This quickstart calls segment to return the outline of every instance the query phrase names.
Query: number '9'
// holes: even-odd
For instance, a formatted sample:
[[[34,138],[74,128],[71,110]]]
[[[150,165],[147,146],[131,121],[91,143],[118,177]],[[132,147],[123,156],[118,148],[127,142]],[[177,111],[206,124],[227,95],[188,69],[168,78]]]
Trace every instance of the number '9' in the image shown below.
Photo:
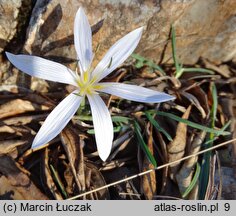
[[[230,209],[230,204],[229,203],[225,203],[224,205],[225,211],[229,211]]]

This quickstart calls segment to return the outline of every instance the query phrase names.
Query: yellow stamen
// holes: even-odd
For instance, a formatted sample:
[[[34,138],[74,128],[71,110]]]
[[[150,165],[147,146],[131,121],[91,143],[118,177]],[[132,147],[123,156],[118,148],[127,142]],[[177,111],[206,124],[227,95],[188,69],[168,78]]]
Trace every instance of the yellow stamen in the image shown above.
[[[87,83],[89,80],[89,72],[87,71],[85,71],[83,75],[83,79],[84,83]]]
[[[95,90],[100,90],[104,88],[104,86],[102,85],[94,85],[93,88]]]

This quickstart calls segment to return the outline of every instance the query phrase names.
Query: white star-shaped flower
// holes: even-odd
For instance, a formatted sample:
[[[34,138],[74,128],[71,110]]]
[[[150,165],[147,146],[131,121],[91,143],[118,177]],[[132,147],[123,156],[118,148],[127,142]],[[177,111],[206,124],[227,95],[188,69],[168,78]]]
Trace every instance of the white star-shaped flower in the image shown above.
[[[55,107],[55,109],[49,114],[33,141],[32,148],[37,148],[44,145],[57,136],[69,122],[78,109],[83,98],[87,96],[91,108],[95,133],[95,137],[98,151],[100,157],[104,162],[109,155],[111,150],[113,138],[113,126],[110,114],[108,109],[98,93],[102,92],[115,95],[126,99],[139,102],[156,103],[172,100],[176,97],[139,86],[110,82],[99,82],[124,62],[132,53],[138,44],[141,37],[143,28],[139,28],[129,33],[114,44],[105,55],[95,68],[92,68],[93,53],[92,48],[92,35],[90,26],[87,18],[82,8],[77,11],[74,26],[74,40],[75,48],[77,53],[80,75],[61,64],[35,56],[25,55],[16,55],[6,52],[7,57],[13,65],[22,71],[32,76],[48,80],[73,85],[78,89],[71,93]]]

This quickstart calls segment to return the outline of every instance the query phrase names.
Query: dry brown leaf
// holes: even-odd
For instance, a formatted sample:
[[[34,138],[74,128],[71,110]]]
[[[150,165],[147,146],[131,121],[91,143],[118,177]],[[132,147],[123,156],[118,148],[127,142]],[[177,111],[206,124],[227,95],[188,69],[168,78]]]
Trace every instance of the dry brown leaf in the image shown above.
[[[144,195],[148,200],[152,200],[154,196],[155,196],[157,191],[156,185],[156,173],[154,172],[152,172],[148,174],[143,176],[142,181],[142,188]],[[153,140],[153,126],[149,123],[147,126],[147,133],[148,139],[147,146],[150,151],[152,155],[154,155]],[[146,171],[155,168],[146,157],[144,157],[142,167],[142,171]]]
[[[25,93],[32,93],[32,90],[22,87],[15,85],[2,85],[1,84],[0,89],[1,94],[10,93],[8,94],[12,93],[14,94]]]
[[[55,107],[56,103],[53,101],[48,97],[34,93],[32,95],[32,93],[30,94],[26,94],[26,96],[22,99],[29,101],[33,103],[38,104],[51,108],[51,109]]]
[[[61,194],[57,188],[56,184],[54,182],[50,168],[48,163],[49,161],[49,152],[48,148],[45,148],[44,152],[41,157],[42,161],[41,168],[42,166],[42,177],[43,181],[42,182],[45,189],[45,190],[49,190],[50,192],[56,200],[63,200],[63,198]]]
[[[69,161],[69,165],[75,181],[78,188],[77,189],[79,193],[85,191],[85,181],[84,160],[82,147],[80,139],[78,135],[77,134],[70,125],[67,125],[63,130],[60,135],[62,143],[66,153],[66,155]]]
[[[25,125],[13,126],[12,124],[11,128],[15,130],[16,134],[15,135],[25,138],[26,138],[26,135],[28,139],[29,138],[36,135],[36,132],[32,129],[29,127]]]
[[[73,195],[78,193],[75,192],[78,191],[77,186],[76,184],[75,186],[75,181],[73,175],[71,171],[71,169],[70,165],[66,163],[67,164],[63,164],[65,165],[65,169],[64,173],[63,173],[66,184],[65,182],[65,190],[68,196],[69,197],[75,196]]]
[[[226,116],[228,120],[231,120],[230,129],[231,135],[230,135],[232,139],[236,138],[236,106],[234,103],[235,100],[234,100],[227,98],[221,98],[220,100],[220,104],[221,104],[224,115]],[[230,151],[230,156],[229,160],[231,164],[232,168],[233,167],[235,179],[236,177],[236,142],[233,142],[231,146],[230,144],[228,147],[229,153]]]
[[[187,129],[187,125],[181,122],[179,122],[177,127],[176,134],[172,142],[167,146],[168,152],[169,162],[175,161],[183,157],[183,156],[185,152],[186,143]],[[174,177],[177,172],[179,168],[180,163],[177,163],[171,166],[170,167],[170,175],[171,179],[175,179]],[[188,119],[191,110],[191,106],[189,106],[184,114],[183,114],[182,118],[184,119]]]
[[[29,176],[28,172],[25,170],[18,164],[12,159],[8,156],[4,155],[0,157],[0,165],[1,163],[0,170],[0,199],[29,200],[45,200],[49,198],[43,194],[34,184],[30,179]]]
[[[210,69],[215,71],[221,75],[226,78],[230,78],[231,77],[231,73],[228,67],[228,65],[225,65],[217,66],[209,61],[205,59],[203,59],[203,63],[204,62],[206,68]]]
[[[194,187],[191,191],[188,196],[188,200],[197,200],[199,197],[199,181],[197,181],[196,185]]]
[[[29,141],[27,140],[6,140],[4,141],[0,141],[0,155],[7,154],[11,155],[13,158],[17,158],[15,157],[19,156],[18,153],[19,149],[17,149],[21,146],[25,146],[29,144]]]
[[[33,121],[38,121],[36,122],[44,120],[49,115],[47,114],[37,114],[39,115],[35,115],[19,116],[13,116],[13,117],[2,120],[3,123],[7,125],[15,125],[13,126],[20,125],[25,125],[31,123]]]
[[[131,176],[137,174],[139,171],[138,167],[133,164],[131,165],[133,166],[128,166],[118,167],[115,169],[111,170],[108,172],[104,172],[105,180],[108,182],[106,183],[111,183],[119,180],[127,178],[129,176]],[[127,188],[127,183],[123,183],[115,185],[109,189],[111,189],[111,192],[112,198],[117,199],[128,199],[137,198],[137,196],[134,197],[133,194],[137,193],[136,190],[133,189],[134,187],[130,188],[132,187]],[[129,185],[133,185],[136,187],[134,188],[139,188],[138,192],[139,190],[140,192],[140,179],[132,179],[134,180],[129,180]]]
[[[161,133],[155,128],[156,133],[157,135],[157,139],[159,142],[161,149],[162,159],[162,163],[164,164],[168,163],[168,156],[167,149],[166,145],[167,146],[163,138]],[[167,184],[168,172],[168,166],[162,169],[162,179],[161,190],[160,194],[164,194],[166,189]]]
[[[105,179],[95,164],[89,161],[86,161],[85,164],[85,169],[86,183],[86,187],[87,191],[89,191],[93,189],[101,187],[106,185]],[[87,199],[91,199],[89,198],[96,199],[109,199],[110,197],[109,191],[106,187],[105,189],[101,190],[86,196]]]
[[[133,132],[130,130],[128,130],[128,131],[121,135],[115,140],[113,142],[112,150],[110,155],[109,156],[106,161],[108,163],[112,161],[117,155],[117,154],[121,154],[123,151],[127,150],[127,148],[131,146],[130,143],[131,145],[130,141],[131,141],[133,136]]]
[[[156,90],[160,91],[164,91],[168,86],[168,83],[166,82],[162,82],[165,80],[169,80],[173,83],[175,87],[180,87],[181,85],[180,81],[177,79],[173,77],[167,76],[160,75],[162,76],[160,77],[158,77],[149,81],[145,80],[141,83],[139,84],[146,87],[150,87],[152,86],[157,88]]]
[[[29,101],[24,100],[20,99],[15,99],[1,105],[0,106],[0,119],[24,113],[28,112],[37,111],[45,111],[50,110],[50,108],[46,106],[33,103],[32,103]]]
[[[126,166],[127,165],[133,162],[131,161],[134,159],[133,156],[129,156],[131,157],[124,157],[121,159],[111,160],[113,161],[103,163],[103,167],[102,167],[98,170],[102,171],[106,171],[116,169],[120,167]]]
[[[188,99],[191,103],[192,104],[198,109],[201,114],[203,119],[207,117],[205,110],[203,108],[197,98],[193,95],[187,92],[183,92],[185,91],[181,92],[182,95]]]
[[[175,177],[181,194],[183,194],[190,184],[192,180],[192,177],[194,173],[194,169],[198,158],[196,155],[196,157],[192,157],[189,159],[184,161],[184,162],[180,170],[176,173]],[[194,137],[192,143],[191,142],[191,147],[188,153],[188,155],[195,154],[199,151],[204,140],[206,135],[206,133],[205,131],[201,131]]]
[[[2,126],[0,126],[0,133],[7,133],[14,134],[16,131],[12,128],[8,126],[4,125]]]
[[[0,126],[0,141],[11,140],[9,139],[14,139],[18,136],[20,136],[22,135],[13,129],[13,128],[6,125],[2,125],[4,126]]]
[[[152,78],[156,78],[157,76],[157,74],[155,72],[151,71],[150,72],[150,67],[145,66],[143,67],[142,67],[138,74],[139,76],[146,79],[146,80]]]
[[[62,131],[61,136],[62,143],[64,148],[66,152],[66,155],[69,161],[69,165],[71,172],[71,174],[67,172],[66,175],[67,181],[71,179],[68,178],[73,178],[76,183],[77,188],[73,190],[74,193],[79,194],[92,189],[103,186],[106,184],[104,179],[102,175],[95,165],[90,162],[84,160],[83,151],[83,146],[82,141],[73,128],[69,125]],[[105,189],[92,194],[88,195],[89,199],[105,199],[109,198],[109,194],[107,189]]]
[[[215,190],[215,173],[216,159],[216,155],[214,154],[210,159],[210,165],[209,178],[207,188],[205,195],[204,200],[211,200],[212,198],[212,196]]]
[[[199,102],[199,103],[204,110],[206,114],[207,117],[210,112],[208,98],[206,93],[201,87],[199,82],[199,85],[197,85],[189,89],[188,92],[196,97]]]

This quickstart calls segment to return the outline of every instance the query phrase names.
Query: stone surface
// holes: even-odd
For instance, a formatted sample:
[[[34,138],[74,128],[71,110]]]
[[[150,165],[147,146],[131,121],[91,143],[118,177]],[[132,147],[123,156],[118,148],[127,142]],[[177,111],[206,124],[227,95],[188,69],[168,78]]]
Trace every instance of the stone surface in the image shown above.
[[[99,43],[101,44],[98,57],[99,59],[113,43],[130,31],[141,26],[145,26],[143,37],[136,51],[140,54],[157,62],[163,57],[163,62],[171,61],[171,53],[169,36],[171,22],[175,26],[177,39],[177,49],[178,55],[182,62],[188,64],[193,64],[202,56],[214,62],[228,61],[236,56],[236,1],[230,0],[184,0],[186,1],[173,0],[148,1],[136,0],[68,0],[37,1],[33,12],[28,30],[27,40],[24,48],[26,52],[52,59],[65,63],[72,62],[75,57],[75,51],[73,45],[73,24],[76,11],[81,6],[84,8],[91,24],[99,24],[93,28],[95,32],[93,38],[93,48]],[[103,26],[99,25],[100,20],[103,20]]]
[[[221,198],[225,200],[235,200],[236,198],[236,180],[234,176],[234,172],[232,168],[222,166],[221,169],[221,176],[219,176],[219,173],[217,169],[215,178],[216,184],[220,184],[220,177],[222,181],[222,196]]]
[[[9,68],[11,67],[10,62],[7,61],[5,55],[4,50],[11,52],[17,53],[21,51],[25,41],[26,31],[28,24],[29,16],[34,3],[34,1],[30,0],[0,0],[0,83],[11,84],[15,84],[17,79],[17,72],[14,70],[10,71]]]
[[[22,4],[22,0],[0,0],[0,54],[6,46],[11,40],[15,35],[17,31],[18,20],[20,8]]]

